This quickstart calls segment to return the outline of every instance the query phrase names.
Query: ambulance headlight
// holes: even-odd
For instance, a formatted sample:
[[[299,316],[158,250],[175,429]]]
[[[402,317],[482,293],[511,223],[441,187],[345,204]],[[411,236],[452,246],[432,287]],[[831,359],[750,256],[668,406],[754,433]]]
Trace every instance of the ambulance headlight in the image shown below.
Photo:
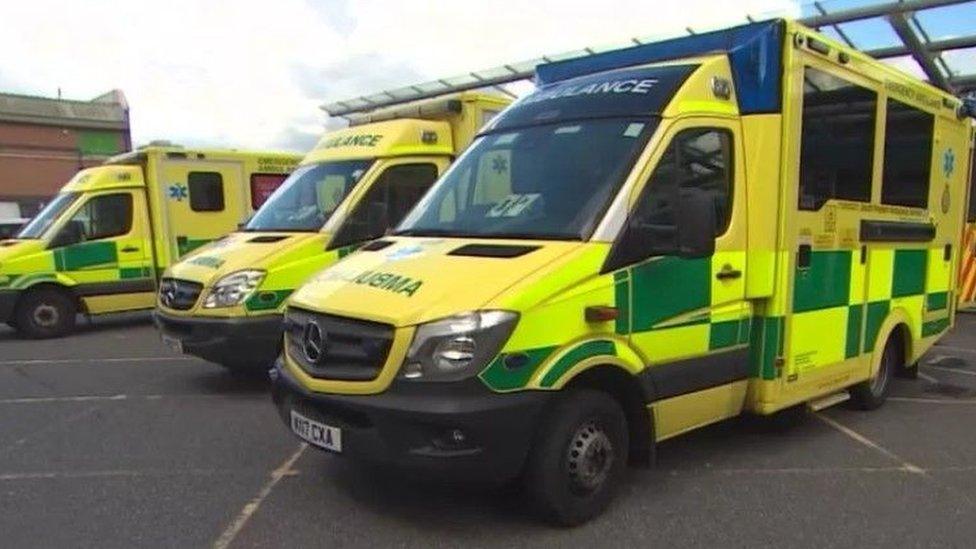
[[[467,378],[478,373],[495,356],[509,338],[518,321],[518,314],[510,311],[476,311],[462,314],[420,325],[416,331],[400,374],[402,378],[417,381],[455,381]]]
[[[256,290],[265,277],[265,271],[255,270],[246,270],[232,273],[218,280],[208,294],[204,303],[205,308],[231,307],[241,304]]]

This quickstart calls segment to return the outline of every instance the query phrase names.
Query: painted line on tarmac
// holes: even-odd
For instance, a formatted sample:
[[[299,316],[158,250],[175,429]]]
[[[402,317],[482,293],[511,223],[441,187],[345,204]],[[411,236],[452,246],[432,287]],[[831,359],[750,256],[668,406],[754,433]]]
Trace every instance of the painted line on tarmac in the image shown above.
[[[907,472],[918,474],[925,474],[925,470],[918,466],[902,458],[893,452],[887,449],[854,430],[822,414],[814,414],[818,419],[856,441],[894,460],[901,464],[901,468]]]
[[[976,399],[971,398],[959,399],[927,398],[913,397],[888,397],[888,401],[899,402],[929,404],[976,405]]]
[[[254,498],[247,503],[235,519],[213,544],[213,549],[227,549],[263,502],[270,494],[279,481],[285,476],[290,476],[296,474],[292,467],[308,448],[307,443],[301,443],[296,451],[277,468],[271,472],[269,479]]]
[[[932,347],[933,350],[944,350],[954,352],[959,352],[971,354],[976,354],[976,349],[955,346],[949,345],[941,345],[937,344]]]
[[[87,358],[65,359],[32,359],[4,360],[0,361],[0,366],[44,365],[81,364],[93,364],[127,362],[189,362],[198,360],[190,357],[113,357],[109,358]]]
[[[976,372],[968,370],[966,370],[936,366],[929,364],[925,364],[924,367],[941,372],[952,373],[971,376],[976,376]]]
[[[934,377],[921,372],[917,372],[918,378],[919,378],[924,380],[932,384],[939,384],[941,383],[938,379]]]
[[[117,470],[83,471],[30,472],[20,473],[0,473],[0,482],[7,481],[40,480],[110,478],[126,478],[172,476],[204,476],[227,475],[241,472],[241,470],[217,469],[180,469],[178,470]]]
[[[166,399],[217,399],[226,400],[234,397],[218,394],[157,394],[137,395],[118,394],[114,395],[85,395],[50,397],[31,397],[0,399],[0,405],[60,403],[73,402],[107,402],[130,401],[156,401]]]

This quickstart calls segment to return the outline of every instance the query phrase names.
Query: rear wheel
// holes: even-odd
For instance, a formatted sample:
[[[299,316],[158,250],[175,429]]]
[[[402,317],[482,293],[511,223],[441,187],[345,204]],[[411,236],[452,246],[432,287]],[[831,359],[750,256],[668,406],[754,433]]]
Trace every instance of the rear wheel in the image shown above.
[[[854,407],[863,410],[872,410],[881,406],[887,398],[891,388],[891,381],[902,362],[902,355],[901,346],[893,333],[886,343],[882,354],[878,370],[873,378],[864,381],[850,388],[851,402]]]
[[[77,311],[77,306],[73,297],[64,291],[53,288],[42,288],[29,291],[19,300],[16,308],[14,322],[16,329],[25,336],[38,339],[58,337],[67,334],[74,329]]]
[[[545,518],[557,524],[568,526],[580,524],[601,513],[608,505],[625,470],[628,453],[628,430],[625,414],[616,400],[602,392],[590,390],[573,390],[559,396],[540,424],[539,433],[530,454],[524,480],[528,492]]]

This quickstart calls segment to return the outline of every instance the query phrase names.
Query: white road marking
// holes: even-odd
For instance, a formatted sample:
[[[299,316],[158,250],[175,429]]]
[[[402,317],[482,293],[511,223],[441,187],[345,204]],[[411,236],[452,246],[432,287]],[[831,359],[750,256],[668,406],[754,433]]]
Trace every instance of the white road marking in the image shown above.
[[[44,472],[0,473],[0,481],[42,480],[47,479],[77,479],[123,477],[175,476],[193,475],[200,476],[207,476],[236,473],[241,470],[221,469],[180,469],[178,470],[112,470],[90,471],[66,471]]]
[[[900,397],[888,397],[888,401],[899,402],[919,403],[930,404],[970,405],[976,405],[976,399],[971,398],[961,399],[937,398]]]
[[[941,382],[936,378],[928,375],[918,371],[917,375],[919,378],[933,384],[940,384]]]
[[[918,474],[924,474],[925,470],[920,467],[905,460],[896,454],[878,444],[850,428],[822,414],[813,414],[820,420],[856,441],[900,463],[902,469],[908,472]]]
[[[925,364],[924,367],[934,370],[942,372],[961,374],[961,375],[976,376],[976,372],[972,371],[953,368],[948,368],[939,366],[935,366],[930,364]]]
[[[271,472],[269,479],[254,498],[247,503],[235,519],[213,544],[213,549],[226,549],[233,541],[270,493],[282,477],[296,474],[292,469],[294,464],[302,455],[309,446],[305,443],[301,443],[296,451],[277,468]]]
[[[191,357],[115,357],[111,358],[89,358],[67,359],[28,359],[6,360],[0,361],[0,366],[43,365],[89,364],[115,363],[124,362],[140,363],[141,362],[188,362],[198,360]]]
[[[940,350],[944,350],[952,352],[959,352],[971,354],[976,354],[976,349],[946,345],[942,345],[938,344],[933,346],[933,350],[937,349]]]
[[[84,395],[49,397],[33,397],[0,399],[0,405],[57,403],[70,402],[107,402],[137,400],[153,401],[165,399],[225,399],[232,398],[227,395],[213,394],[157,394],[137,395],[117,394],[115,395]]]

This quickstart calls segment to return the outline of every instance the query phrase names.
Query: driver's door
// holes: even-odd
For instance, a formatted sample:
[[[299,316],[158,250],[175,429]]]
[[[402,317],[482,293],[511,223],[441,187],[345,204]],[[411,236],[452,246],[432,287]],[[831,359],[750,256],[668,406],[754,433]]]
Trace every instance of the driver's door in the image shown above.
[[[668,144],[659,152],[632,209],[632,221],[668,234],[669,228],[676,236],[678,224],[677,201],[681,191],[694,191],[711,197],[715,206],[715,253],[709,257],[691,259],[674,256],[658,256],[646,258],[615,272],[619,292],[629,296],[629,310],[623,323],[632,343],[648,366],[647,374],[653,381],[656,399],[665,400],[728,386],[747,377],[750,305],[745,299],[746,251],[746,206],[739,123],[734,119],[699,119],[678,121],[660,142]],[[715,417],[736,396],[726,390],[716,402],[718,413],[707,405],[675,422],[659,426],[659,439]]]
[[[83,300],[87,311],[94,314],[152,307],[154,295],[154,276],[151,265],[150,241],[144,192],[140,189],[104,192],[86,197],[59,229],[49,246],[52,252],[55,270],[75,282],[75,291]]]

